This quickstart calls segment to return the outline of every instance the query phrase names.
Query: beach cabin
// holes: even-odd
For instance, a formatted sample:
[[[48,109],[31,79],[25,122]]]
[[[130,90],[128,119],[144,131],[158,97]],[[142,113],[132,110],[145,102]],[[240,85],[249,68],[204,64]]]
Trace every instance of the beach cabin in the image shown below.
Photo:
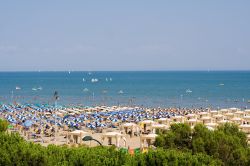
[[[207,116],[205,116],[199,119],[203,124],[211,123],[212,122],[212,118]]]
[[[234,113],[238,111],[240,111],[240,109],[238,108],[229,108],[229,110],[228,108],[229,112]]]
[[[120,141],[122,140],[124,143],[124,147],[126,147],[127,142],[125,136],[124,137],[121,133],[117,132],[106,132],[108,133],[104,133],[102,136],[102,142],[103,144],[106,138],[108,141],[108,145],[113,145],[117,146],[115,147],[120,147]],[[115,141],[115,143],[113,144],[113,141]]]
[[[145,120],[141,122],[140,121],[140,126],[141,130],[145,133],[148,133],[146,132],[152,128],[149,128],[153,125],[152,124],[156,123],[155,122],[151,120]]]
[[[188,125],[190,125],[191,128],[195,128],[193,127],[198,123],[199,123],[201,122],[197,119],[190,119],[186,121]]]
[[[161,118],[157,120],[159,124],[171,125],[170,124],[171,119],[167,118]]]
[[[220,125],[227,123],[230,123],[230,121],[226,120],[222,120],[217,122],[219,126]]]
[[[213,115],[218,115],[219,112],[215,110],[211,110],[210,113],[211,117],[215,116]]]
[[[227,109],[221,109],[220,108],[219,113],[223,115],[229,112],[229,110]]]
[[[168,130],[169,128],[169,126],[164,124],[154,124],[151,126],[151,130],[154,135],[156,133],[156,129],[163,131],[164,130]]]
[[[171,123],[184,123],[184,116],[174,116],[172,117],[171,118]]]
[[[90,135],[88,134],[90,133],[86,132],[80,130],[76,130],[72,132],[68,132],[67,135],[67,144],[82,144],[82,138],[87,135]]]
[[[214,115],[213,117],[216,123],[222,120],[224,120],[224,116],[219,114],[218,115]]]
[[[236,117],[234,118],[233,118],[230,120],[231,122],[239,125],[243,124],[243,119],[241,118]]]
[[[218,125],[219,124],[215,123],[211,122],[213,123],[206,123],[205,126],[208,127],[215,129],[216,129]]]
[[[245,133],[248,134],[250,134],[250,125],[248,124],[243,124],[239,126],[240,130]]]
[[[139,135],[139,126],[137,124],[133,123],[126,123],[122,125],[122,130],[124,130],[126,134],[130,134],[130,137],[134,136],[135,134],[138,135]]]
[[[198,115],[199,120],[200,119],[204,117],[209,117],[211,115],[207,112],[199,112]]]
[[[246,124],[250,124],[250,116],[244,116],[243,119],[243,123]]]
[[[232,120],[230,119],[234,118],[235,114],[234,116],[234,113],[228,112],[230,113],[225,113],[224,116],[225,118],[223,119],[228,120]]]
[[[140,138],[140,148],[143,149],[147,147],[150,147],[152,144],[153,146],[153,144],[155,140],[158,135],[156,134],[149,134],[147,135],[142,135]],[[145,142],[146,140],[146,144]]]
[[[242,111],[237,111],[234,113],[235,117],[242,118],[244,117],[245,113]]]
[[[246,116],[250,116],[250,109],[247,109],[244,111],[245,115]]]
[[[187,120],[192,119],[197,119],[197,115],[195,114],[189,114],[185,115],[185,116]]]

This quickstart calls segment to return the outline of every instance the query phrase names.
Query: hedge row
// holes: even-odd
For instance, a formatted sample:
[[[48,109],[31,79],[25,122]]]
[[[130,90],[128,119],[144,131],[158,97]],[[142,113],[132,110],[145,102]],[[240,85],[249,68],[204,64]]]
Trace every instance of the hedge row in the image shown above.
[[[80,165],[92,166],[99,165],[101,166],[110,165],[118,166],[125,165],[149,166],[160,165],[223,165],[219,160],[216,160],[209,156],[204,154],[198,154],[194,155],[189,152],[181,152],[177,150],[164,150],[160,148],[154,151],[153,150],[143,154],[137,154],[133,156],[129,155],[129,154],[116,149],[113,147],[97,147],[93,148],[83,147],[72,148],[50,145],[46,147],[23,140],[19,135],[15,134],[10,135],[2,132],[0,134],[0,165],[6,165],[4,166],[13,165],[35,165],[33,166],[46,165],[52,166],[61,165]]]

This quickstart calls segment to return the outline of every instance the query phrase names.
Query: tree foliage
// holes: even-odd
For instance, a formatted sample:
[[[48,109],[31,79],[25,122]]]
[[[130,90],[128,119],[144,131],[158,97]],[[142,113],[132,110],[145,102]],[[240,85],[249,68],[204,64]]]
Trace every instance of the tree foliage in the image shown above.
[[[7,120],[4,120],[0,119],[0,132],[5,132],[7,130],[8,126],[9,125]]]
[[[26,141],[18,135],[14,134],[0,133],[0,165],[6,165],[4,166],[15,165],[33,165],[37,166],[42,165],[54,166],[65,165],[90,166],[94,166],[98,165],[103,166],[107,165],[112,166],[119,166],[124,165],[128,166],[132,165],[140,166],[175,165],[223,165],[220,161],[213,158],[207,155],[203,154],[193,154],[189,152],[183,152],[176,150],[165,150],[161,148],[155,150],[151,150],[147,153],[143,153],[136,154],[132,156],[125,152],[117,149],[113,147],[97,147],[91,148],[85,147],[71,148],[64,146],[58,146],[50,145],[46,147]]]
[[[220,160],[226,165],[250,165],[250,151],[247,145],[247,140],[245,134],[239,130],[237,126],[233,124],[226,123],[226,124],[219,126],[217,130],[213,131],[207,129],[204,125],[200,124],[196,125],[191,133],[190,129],[187,124],[173,124],[170,129],[171,130],[162,134],[156,139],[155,146],[162,147],[166,149],[171,148],[177,148],[183,150],[188,150],[192,152],[192,154],[204,154]]]
[[[70,148],[66,146],[60,146],[50,145],[46,147],[26,141],[17,134],[9,134],[5,132],[7,128],[8,124],[5,120],[0,120],[0,165],[32,165],[41,166],[46,165],[50,166],[73,165],[85,166],[102,165],[100,166],[111,165],[117,166],[124,165],[128,166],[133,165],[140,166],[175,165],[238,165],[242,166],[246,165],[250,165],[250,149],[247,144],[246,135],[238,129],[237,125],[227,124],[218,127],[218,129],[214,131],[209,130],[203,125],[197,124],[192,131],[188,124],[173,124],[168,132],[167,131],[160,133],[155,142],[156,150],[151,150],[147,153],[137,153],[132,156],[124,151],[118,150],[114,147],[98,147],[90,148],[86,147]]]

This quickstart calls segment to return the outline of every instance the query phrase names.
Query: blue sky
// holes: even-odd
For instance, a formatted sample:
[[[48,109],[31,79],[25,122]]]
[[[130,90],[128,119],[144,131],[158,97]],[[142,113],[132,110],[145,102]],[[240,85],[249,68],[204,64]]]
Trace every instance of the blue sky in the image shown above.
[[[250,0],[211,0],[207,1],[195,0],[178,0],[174,1],[162,0],[153,1],[145,0],[127,0],[121,1],[115,0],[67,1],[60,0],[26,1],[0,1],[0,71],[45,70],[208,70],[250,70]]]

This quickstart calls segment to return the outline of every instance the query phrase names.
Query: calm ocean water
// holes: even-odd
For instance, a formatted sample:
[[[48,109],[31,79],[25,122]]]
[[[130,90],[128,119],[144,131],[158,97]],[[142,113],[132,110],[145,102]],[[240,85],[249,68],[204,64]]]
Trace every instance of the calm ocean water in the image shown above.
[[[53,103],[53,95],[56,90],[60,98],[58,102],[60,105],[66,104],[103,105],[140,105],[152,107],[206,107],[211,106],[215,108],[220,107],[250,107],[250,103],[247,102],[250,100],[250,71],[231,71],[224,72],[220,71],[214,72],[178,72],[170,71],[168,72],[80,72],[0,72],[0,103],[6,103],[15,101],[19,102],[44,103]]]

